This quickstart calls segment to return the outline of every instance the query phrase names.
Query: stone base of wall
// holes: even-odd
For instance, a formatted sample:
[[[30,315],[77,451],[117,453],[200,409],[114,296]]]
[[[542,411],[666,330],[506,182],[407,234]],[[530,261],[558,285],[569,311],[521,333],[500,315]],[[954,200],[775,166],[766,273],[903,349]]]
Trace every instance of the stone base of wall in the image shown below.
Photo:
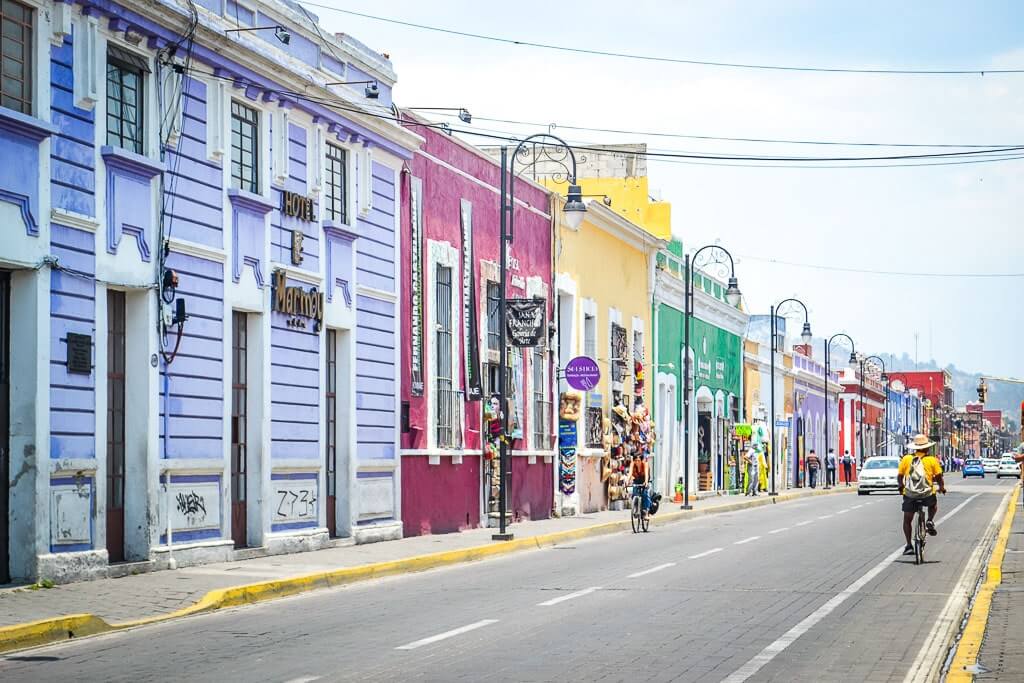
[[[353,536],[356,544],[363,544],[391,540],[397,540],[403,537],[402,532],[403,528],[401,522],[396,520],[358,527],[355,528]]]
[[[37,581],[48,580],[58,584],[106,578],[108,569],[108,554],[105,549],[76,552],[56,553],[37,556]]]
[[[184,567],[232,561],[234,549],[232,540],[214,540],[193,544],[173,545],[172,554],[177,567]],[[168,552],[165,546],[152,549],[151,556],[155,570],[163,570],[168,569]]]
[[[267,555],[275,555],[305,552],[321,549],[326,546],[329,540],[329,534],[326,529],[315,529],[297,533],[276,533],[267,537],[264,544]]]

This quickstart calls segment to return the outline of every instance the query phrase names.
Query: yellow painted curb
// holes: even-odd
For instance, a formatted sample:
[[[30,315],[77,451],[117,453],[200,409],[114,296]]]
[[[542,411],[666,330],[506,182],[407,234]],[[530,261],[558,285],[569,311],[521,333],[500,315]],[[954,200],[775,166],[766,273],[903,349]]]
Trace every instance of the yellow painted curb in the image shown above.
[[[968,620],[960,639],[946,679],[947,683],[968,683],[974,680],[974,674],[966,669],[976,664],[987,626],[993,595],[1002,580],[1001,568],[1017,507],[1021,484],[1019,482],[1014,488],[987,567],[985,580],[980,588],[972,606]]]
[[[376,563],[303,575],[210,591],[194,604],[176,611],[135,620],[110,624],[101,618],[91,614],[70,615],[0,628],[0,653],[40,646],[75,638],[151,624],[218,609],[239,606],[302,593],[319,588],[335,587],[371,579],[421,571],[510,554],[521,550],[534,549],[630,529],[630,519],[622,520],[524,538]],[[832,489],[802,493],[783,493],[774,498],[767,496],[707,507],[663,513],[653,517],[654,524],[659,526],[686,519],[762,506],[798,498],[856,491],[856,488]]]

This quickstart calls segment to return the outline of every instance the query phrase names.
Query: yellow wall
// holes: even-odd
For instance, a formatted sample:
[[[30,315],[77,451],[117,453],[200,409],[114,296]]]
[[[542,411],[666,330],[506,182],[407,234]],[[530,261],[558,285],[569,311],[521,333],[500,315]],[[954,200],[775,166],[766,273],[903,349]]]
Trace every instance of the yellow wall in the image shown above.
[[[599,178],[579,178],[579,183],[585,195],[604,195],[611,199],[611,209],[657,238],[671,240],[671,203],[663,201],[654,201],[650,200],[648,177],[624,178],[607,177]],[[567,189],[567,184],[546,179],[539,181],[565,196]],[[602,201],[601,196],[587,197],[594,201]]]
[[[575,318],[576,332],[575,356],[584,354],[584,326],[583,301],[590,298],[596,305],[596,359],[601,370],[601,383],[594,391],[601,394],[606,417],[611,407],[610,366],[610,338],[611,324],[610,309],[616,309],[621,315],[619,324],[627,330],[628,348],[632,354],[633,317],[642,321],[644,353],[644,403],[651,411],[654,376],[651,365],[653,361],[653,330],[651,324],[651,303],[648,290],[649,256],[644,252],[593,224],[593,207],[577,231],[565,226],[560,207],[555,211],[559,219],[559,236],[556,272],[570,277],[576,284]],[[632,359],[630,359],[623,388],[624,395],[632,396],[634,388]]]

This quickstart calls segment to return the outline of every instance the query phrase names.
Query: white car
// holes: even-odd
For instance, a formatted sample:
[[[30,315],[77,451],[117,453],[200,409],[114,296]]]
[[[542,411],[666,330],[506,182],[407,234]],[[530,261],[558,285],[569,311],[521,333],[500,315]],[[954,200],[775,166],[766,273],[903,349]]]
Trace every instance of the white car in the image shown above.
[[[873,457],[866,460],[858,475],[858,495],[867,495],[873,491],[898,491],[897,473],[900,459],[891,457]]]
[[[998,473],[1000,463],[1000,459],[996,458],[982,458],[982,463],[984,471],[987,474],[991,473],[996,474]]]
[[[1007,476],[1020,478],[1020,465],[1014,461],[1012,457],[1003,456],[999,462],[997,473],[997,479]]]

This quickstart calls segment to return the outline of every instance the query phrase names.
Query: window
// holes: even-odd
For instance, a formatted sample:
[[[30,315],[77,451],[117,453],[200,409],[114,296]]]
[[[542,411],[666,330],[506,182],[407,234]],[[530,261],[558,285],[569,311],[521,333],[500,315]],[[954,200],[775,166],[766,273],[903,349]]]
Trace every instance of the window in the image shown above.
[[[545,380],[546,353],[542,347],[538,346],[533,348],[532,361],[533,422],[534,449],[545,450],[550,447],[551,425],[551,405],[547,398],[547,388]]]
[[[0,47],[2,47],[2,72],[0,72],[0,105],[24,114],[32,115],[32,62],[33,40],[33,9],[12,0],[0,0]]]
[[[231,109],[232,131],[232,149],[231,170],[233,187],[259,194],[259,112],[236,101],[232,101]]]
[[[487,327],[487,350],[500,351],[500,305],[501,293],[499,283],[488,281],[486,285]]]
[[[459,392],[454,389],[453,364],[453,328],[452,291],[453,281],[451,267],[438,265],[436,270],[435,305],[435,346],[436,352],[435,365],[436,387],[436,429],[437,447],[442,448],[457,448],[461,437],[461,427],[459,418],[460,404]]]
[[[148,72],[148,67],[143,58],[110,45],[107,62],[107,110],[106,114],[107,126],[107,144],[118,147],[140,154],[144,153],[143,133],[144,129],[143,109],[144,89],[144,73]]]
[[[588,357],[595,360],[597,359],[596,348],[597,344],[596,339],[596,317],[592,315],[585,315],[584,320],[584,354]]]
[[[347,199],[347,151],[335,145],[326,144],[326,196],[325,200],[326,218],[344,224],[348,224]]]

